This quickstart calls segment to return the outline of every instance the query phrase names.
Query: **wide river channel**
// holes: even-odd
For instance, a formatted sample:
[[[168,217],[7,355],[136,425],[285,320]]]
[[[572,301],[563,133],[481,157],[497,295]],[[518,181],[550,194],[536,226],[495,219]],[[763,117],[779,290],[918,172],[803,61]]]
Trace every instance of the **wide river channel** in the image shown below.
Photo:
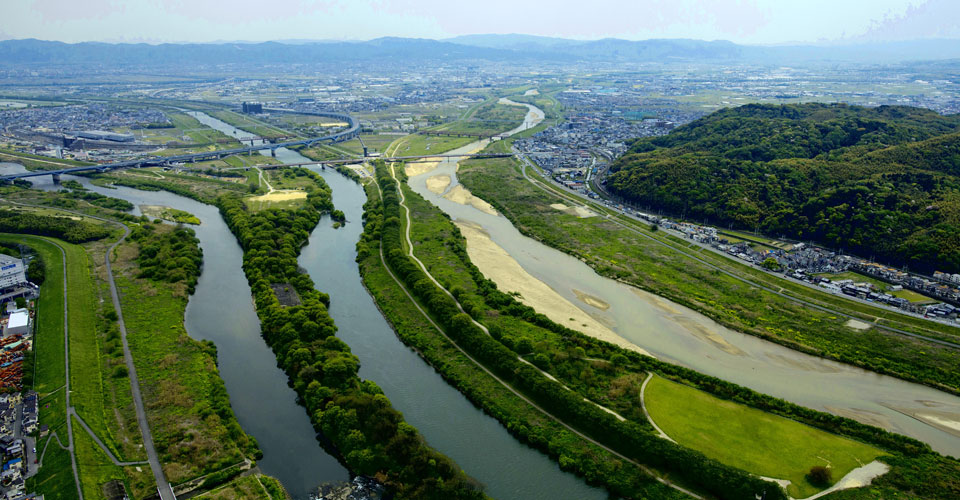
[[[924,441],[939,452],[960,458],[960,398],[928,387],[805,354],[759,338],[733,331],[690,309],[597,274],[586,263],[522,235],[504,216],[490,214],[471,205],[455,202],[443,196],[457,187],[457,160],[447,158],[431,171],[410,177],[409,184],[412,189],[448,214],[454,221],[479,227],[527,272],[615,333],[659,358],[808,407],[852,418]],[[529,110],[523,125],[509,133],[516,133],[535,125],[543,119],[543,112],[525,103]],[[450,183],[439,195],[427,188],[427,179],[435,176],[450,176]],[[478,150],[485,142],[475,142],[450,153],[459,154]],[[590,305],[582,299],[587,296],[598,298],[609,306],[602,309]],[[475,262],[482,272],[490,276],[496,272]],[[567,318],[553,318],[562,323]]]

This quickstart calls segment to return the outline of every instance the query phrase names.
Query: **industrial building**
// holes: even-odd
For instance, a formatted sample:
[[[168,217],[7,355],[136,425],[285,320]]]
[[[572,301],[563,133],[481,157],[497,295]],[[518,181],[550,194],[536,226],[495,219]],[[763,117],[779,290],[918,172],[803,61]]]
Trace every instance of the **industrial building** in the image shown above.
[[[242,109],[241,107],[243,113],[252,113],[256,114],[263,113],[263,107],[262,103],[254,102],[242,102]]]
[[[84,130],[82,131],[78,131],[72,132],[76,137],[86,139],[100,141],[127,142],[132,142],[136,139],[132,134],[123,134],[106,131],[94,130]]]
[[[0,291],[26,284],[27,280],[25,272],[26,270],[22,260],[5,254],[0,254]]]
[[[29,313],[27,309],[23,308],[14,310],[9,316],[3,331],[3,336],[6,337],[14,335],[28,335],[31,331],[31,325]]]

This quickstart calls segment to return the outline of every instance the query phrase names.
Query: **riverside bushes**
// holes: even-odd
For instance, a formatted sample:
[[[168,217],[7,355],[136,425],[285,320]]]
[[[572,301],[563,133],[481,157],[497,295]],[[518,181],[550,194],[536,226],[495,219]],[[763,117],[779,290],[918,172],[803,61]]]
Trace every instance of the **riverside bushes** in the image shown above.
[[[785,494],[778,486],[707,458],[700,453],[659,438],[639,423],[619,420],[574,392],[547,378],[533,367],[520,361],[515,353],[473,324],[469,316],[459,311],[454,300],[436,285],[404,251],[401,219],[404,215],[400,207],[397,184],[383,164],[378,163],[376,179],[382,190],[382,212],[377,219],[367,221],[377,227],[388,264],[456,343],[504,380],[525,394],[547,411],[601,443],[638,462],[668,472],[674,478],[719,498],[741,499],[762,495],[769,499],[786,498]],[[589,468],[589,464],[564,464],[581,472]],[[593,478],[608,485],[616,482],[616,477]]]
[[[54,237],[74,244],[100,239],[109,235],[110,231],[102,226],[83,221],[74,220],[69,218],[34,214],[8,210],[0,210],[0,232],[20,233]]]
[[[277,356],[278,363],[287,373],[316,430],[328,441],[353,473],[375,477],[395,492],[398,498],[437,499],[480,499],[485,497],[478,485],[462,472],[453,461],[429,447],[415,429],[404,421],[375,383],[361,380],[357,374],[359,361],[346,344],[335,337],[336,327],[327,310],[329,298],[315,289],[312,280],[298,269],[297,255],[323,214],[333,210],[329,188],[319,176],[310,172],[316,184],[308,190],[307,204],[295,210],[270,209],[251,213],[239,196],[223,195],[217,199],[218,207],[244,251],[244,269],[253,293],[264,339]],[[283,307],[271,288],[271,283],[291,283],[302,300],[299,306]]]

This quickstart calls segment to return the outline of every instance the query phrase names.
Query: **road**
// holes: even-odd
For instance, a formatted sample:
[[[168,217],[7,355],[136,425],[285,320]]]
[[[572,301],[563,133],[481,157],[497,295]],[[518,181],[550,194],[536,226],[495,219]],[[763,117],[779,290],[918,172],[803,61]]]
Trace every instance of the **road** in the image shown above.
[[[675,246],[671,245],[613,217],[607,216],[607,220],[651,241],[671,249],[678,253],[705,265],[721,273],[751,286],[774,294],[801,305],[834,315],[856,320],[863,321],[865,318],[820,305],[785,293],[779,290],[756,282],[711,263],[693,254]],[[530,177],[526,169],[530,166],[535,169],[525,155],[518,155],[521,159],[521,172],[524,178],[536,187],[554,196],[559,195],[572,202],[586,207],[594,203],[579,193],[555,190]],[[905,336],[956,349],[960,349],[960,344],[942,340],[911,332],[890,326],[872,323],[873,327]],[[601,206],[589,207],[595,210],[599,208],[601,213],[606,213]]]
[[[124,224],[119,223],[124,229],[124,235],[109,247],[105,255],[105,263],[113,305],[118,317],[118,323],[126,365],[131,385],[131,390],[134,401],[138,424],[140,428],[147,457],[156,482],[161,500],[176,500],[172,487],[166,479],[157,453],[154,445],[152,435],[146,415],[135,365],[129,347],[119,296],[112,271],[110,257],[116,247],[124,241],[130,234],[130,229]]]
[[[112,302],[117,315],[125,361],[131,385],[131,391],[134,401],[138,424],[140,428],[148,461],[156,481],[161,500],[176,500],[172,487],[165,477],[160,460],[154,445],[151,431],[146,416],[135,365],[130,351],[118,293],[111,267],[110,257],[113,252],[130,234],[130,229],[125,224],[112,220],[62,209],[62,211],[123,226],[124,235],[111,245],[105,254],[105,262]],[[72,415],[77,415],[70,403],[70,384],[67,285],[67,270],[65,252],[56,242],[52,242],[60,249],[63,261],[64,273],[64,339],[65,351],[66,383],[65,387],[66,395],[68,443],[66,447],[70,452],[79,499],[83,500],[77,469],[73,440]],[[106,447],[91,431],[90,433],[98,444],[106,451]],[[119,462],[108,451],[108,456],[117,464],[126,464],[126,462]],[[5,201],[30,207],[34,205]]]

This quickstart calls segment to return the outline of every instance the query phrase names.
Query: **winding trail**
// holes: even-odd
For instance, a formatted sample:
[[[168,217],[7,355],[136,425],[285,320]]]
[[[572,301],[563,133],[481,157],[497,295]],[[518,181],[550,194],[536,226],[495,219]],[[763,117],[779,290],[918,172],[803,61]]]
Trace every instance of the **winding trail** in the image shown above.
[[[111,245],[105,254],[105,263],[112,301],[118,317],[117,321],[121,335],[122,345],[136,411],[138,424],[142,434],[144,446],[150,466],[156,481],[161,500],[176,500],[172,487],[166,479],[157,453],[154,445],[152,435],[146,415],[135,365],[130,350],[118,292],[112,272],[110,257],[116,247],[124,241],[131,234],[128,226],[118,222],[101,219],[121,225],[124,230],[124,235]]]
[[[653,378],[655,376],[653,372],[649,372],[647,377],[641,385],[640,396],[641,407],[645,416],[648,421],[658,433],[660,437],[676,444],[676,441],[669,437],[654,421],[648,411],[645,401],[645,392],[648,384]]]
[[[475,365],[481,369],[505,388],[529,405],[582,439],[629,463],[633,464],[662,484],[699,500],[703,500],[703,497],[695,493],[657,475],[654,471],[645,465],[612,449],[581,432],[541,407],[494,373],[468,353],[448,335],[444,331],[420,305],[390,268],[385,259],[381,242],[379,248],[380,259],[384,268],[416,308],[433,327],[453,346]],[[401,205],[405,209],[406,217],[406,227],[405,236],[408,247],[407,255],[413,259],[432,282],[452,298],[460,311],[465,313],[459,301],[432,276],[421,261],[414,255],[412,242],[410,236],[411,221],[409,209],[406,205],[401,184],[398,180],[397,185]],[[471,321],[489,336],[488,329],[470,317]],[[624,419],[612,411],[597,404],[597,406],[615,415],[620,419]],[[391,176],[397,181],[393,163],[391,166]],[[542,374],[553,380],[557,380],[548,374],[537,368]],[[381,203],[383,198],[380,186],[376,183],[380,195]],[[518,356],[518,360],[528,363]]]
[[[172,487],[166,479],[154,445],[152,435],[145,412],[137,373],[129,347],[119,296],[112,271],[110,257],[114,250],[131,234],[128,226],[118,221],[58,208],[57,210],[90,218],[121,226],[124,230],[124,234],[106,250],[104,257],[113,306],[117,314],[125,361],[131,385],[131,392],[134,400],[137,417],[149,463],[158,487],[158,493],[161,500],[176,500]],[[68,430],[68,448],[70,452],[79,499],[83,500],[77,469],[73,440],[72,418],[76,413],[70,402],[69,340],[68,327],[67,275],[65,251],[58,243],[49,240],[60,249],[63,262],[64,284],[64,339],[65,349],[67,426]],[[18,205],[49,208],[40,206],[3,200]],[[95,440],[105,449],[101,441],[90,431]],[[116,464],[121,464],[113,456],[109,455]]]

